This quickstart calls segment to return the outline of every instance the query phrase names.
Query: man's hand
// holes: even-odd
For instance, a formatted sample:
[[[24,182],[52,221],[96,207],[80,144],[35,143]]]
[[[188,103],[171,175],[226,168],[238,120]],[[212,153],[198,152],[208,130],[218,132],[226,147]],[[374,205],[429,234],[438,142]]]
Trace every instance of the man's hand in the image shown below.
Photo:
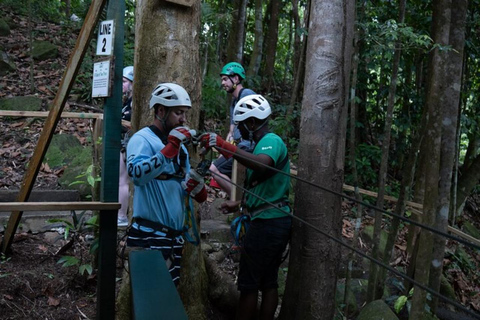
[[[235,152],[236,152],[237,148],[236,146],[225,141],[225,140],[215,133],[205,133],[200,136],[199,139],[201,142],[201,146],[207,149],[214,147],[227,159],[232,157]]]
[[[237,201],[227,200],[221,204],[220,209],[223,214],[226,214],[239,211],[240,205],[241,201]]]
[[[207,198],[207,192],[205,188],[204,182],[204,178],[200,175],[193,169],[186,175],[186,182],[182,180],[182,186],[186,192],[190,194],[196,201],[200,203],[205,201]]]
[[[194,130],[190,130],[186,127],[178,127],[171,130],[168,136],[168,142],[166,146],[160,151],[165,157],[170,158],[174,158],[178,154],[181,144],[189,142],[192,138],[192,134],[196,134]]]
[[[229,132],[226,137],[226,141],[230,143],[233,143],[234,142],[233,133],[234,132]]]

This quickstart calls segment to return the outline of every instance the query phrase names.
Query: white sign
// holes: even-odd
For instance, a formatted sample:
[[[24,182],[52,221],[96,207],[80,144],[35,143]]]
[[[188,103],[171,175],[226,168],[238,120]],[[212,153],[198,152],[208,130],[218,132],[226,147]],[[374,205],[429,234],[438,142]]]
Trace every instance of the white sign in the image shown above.
[[[111,55],[112,53],[114,33],[114,20],[110,20],[106,21],[101,21],[98,32],[97,48],[96,53],[98,55]]]
[[[93,77],[92,90],[92,98],[107,97],[110,95],[110,60],[106,60],[108,61],[103,61],[95,63],[94,64]]]

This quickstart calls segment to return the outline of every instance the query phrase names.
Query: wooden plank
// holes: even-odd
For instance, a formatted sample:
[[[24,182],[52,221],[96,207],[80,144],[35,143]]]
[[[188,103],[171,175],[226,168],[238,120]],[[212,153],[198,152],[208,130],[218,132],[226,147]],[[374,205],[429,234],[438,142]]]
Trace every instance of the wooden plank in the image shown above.
[[[363,189],[359,188],[359,192],[362,194],[374,197],[378,197],[378,193]],[[423,209],[423,205],[409,201],[406,201],[406,205],[410,207],[419,209]],[[393,202],[398,202],[398,199],[394,197],[386,195],[385,197],[384,195],[384,199]],[[349,191],[354,191],[354,187],[344,184],[342,189]]]
[[[81,210],[116,210],[120,209],[121,203],[110,202],[106,203],[107,202],[6,202],[4,203],[0,203],[0,212],[21,211],[58,211]]]
[[[45,111],[20,111],[4,110],[0,110],[0,116],[23,117],[33,117],[44,118],[49,116],[49,112]],[[95,119],[99,119],[103,118],[103,114],[97,113],[84,113],[66,112],[62,112],[61,117],[66,118],[74,118]]]
[[[447,226],[447,231],[456,235],[475,244],[480,246],[480,239],[478,239],[459,230],[451,226]]]
[[[360,193],[364,195],[375,197],[375,198],[378,197],[378,193],[374,192],[364,189],[358,188],[359,192]],[[422,210],[424,205],[409,201],[406,201],[406,205],[412,208],[420,209],[421,210]],[[343,190],[350,191],[354,192],[354,187],[349,185],[344,184],[343,186]],[[399,202],[397,201],[399,200],[394,197],[390,196],[384,196],[384,199],[393,202]],[[297,174],[297,170],[290,169],[290,174],[296,176]]]
[[[167,268],[166,263],[161,252],[156,250],[136,250],[129,253],[129,261],[130,275],[132,294],[133,319],[137,320],[156,319],[188,319],[186,313],[185,309]]]
[[[33,117],[44,118],[49,116],[49,112],[43,111],[22,111],[4,110],[0,110],[0,116],[24,117]],[[65,112],[61,112],[61,118],[69,118],[92,119],[98,119],[102,120],[104,116],[102,113],[87,113]],[[130,121],[122,120],[122,125],[131,129],[131,125]]]
[[[18,202],[25,202],[28,198],[32,189],[40,168],[42,162],[51,140],[75,79],[85,55],[89,47],[90,40],[95,31],[96,26],[101,16],[106,0],[92,0],[90,7],[77,39],[75,47],[69,59],[66,70],[63,76],[48,116],[45,122],[44,127],[38,141],[23,181],[17,198]],[[11,215],[7,226],[5,230],[4,237],[1,244],[1,252],[6,253],[9,249],[22,215],[22,211],[14,211]]]

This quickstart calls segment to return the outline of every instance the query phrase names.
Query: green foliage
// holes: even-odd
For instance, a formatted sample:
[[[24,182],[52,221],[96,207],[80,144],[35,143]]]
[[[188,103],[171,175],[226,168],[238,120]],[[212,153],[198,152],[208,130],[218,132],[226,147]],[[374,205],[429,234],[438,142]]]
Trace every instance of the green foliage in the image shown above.
[[[83,184],[87,183],[89,186],[94,187],[96,182],[97,182],[101,181],[101,177],[97,176],[94,176],[93,168],[94,170],[93,164],[88,167],[86,171],[75,177],[80,180],[77,180],[72,182],[68,185],[70,186],[78,184]]]
[[[357,146],[356,153],[356,166],[358,174],[358,183],[362,188],[373,189],[377,189],[378,177],[378,168],[380,167],[381,155],[381,151],[380,147],[368,144],[361,144]],[[352,174],[346,173],[345,179],[347,183],[352,183],[353,179]],[[347,164],[351,169],[351,162],[347,160]]]
[[[50,219],[46,221],[49,223],[61,223],[65,229],[63,237],[66,240],[80,245],[84,245],[84,242],[79,240],[81,236],[92,232],[96,234],[95,230],[98,229],[98,215],[94,215],[87,219],[88,215],[86,211],[83,211],[79,214],[72,210],[72,221],[65,219]],[[88,274],[90,275],[93,271],[92,265],[88,263],[84,264],[83,265],[81,260],[73,256],[64,255],[57,262],[58,264],[62,264],[62,267],[70,267],[79,265],[79,272],[81,275]],[[91,245],[89,251],[91,254],[95,254],[98,247],[98,239],[95,239]]]
[[[202,109],[205,113],[205,119],[226,119],[229,115],[229,108],[227,102],[225,90],[221,90],[220,78],[216,75],[217,76],[207,76],[203,82],[202,95],[203,93],[202,102]]]
[[[269,122],[269,128],[275,133],[281,137],[286,143],[290,153],[293,154],[298,154],[298,148],[299,140],[295,136],[295,124],[299,121],[300,117],[300,113],[293,106],[280,104],[276,104],[273,109],[273,113]],[[272,107],[274,105],[271,103]]]

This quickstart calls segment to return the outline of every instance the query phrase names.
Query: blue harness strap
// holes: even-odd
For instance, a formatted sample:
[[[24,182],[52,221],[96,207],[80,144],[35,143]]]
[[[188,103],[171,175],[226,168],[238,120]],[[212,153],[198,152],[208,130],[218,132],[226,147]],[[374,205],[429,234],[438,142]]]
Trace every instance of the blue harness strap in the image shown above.
[[[197,245],[200,243],[200,239],[194,214],[192,212],[193,205],[191,197],[187,195],[185,198],[185,205],[186,211],[185,215],[184,234],[187,241],[195,245]],[[192,230],[193,236],[190,233],[190,229]]]
[[[243,238],[245,235],[249,227],[250,223],[251,220],[249,215],[241,215],[232,221],[230,229],[236,246],[242,246],[243,244]]]

